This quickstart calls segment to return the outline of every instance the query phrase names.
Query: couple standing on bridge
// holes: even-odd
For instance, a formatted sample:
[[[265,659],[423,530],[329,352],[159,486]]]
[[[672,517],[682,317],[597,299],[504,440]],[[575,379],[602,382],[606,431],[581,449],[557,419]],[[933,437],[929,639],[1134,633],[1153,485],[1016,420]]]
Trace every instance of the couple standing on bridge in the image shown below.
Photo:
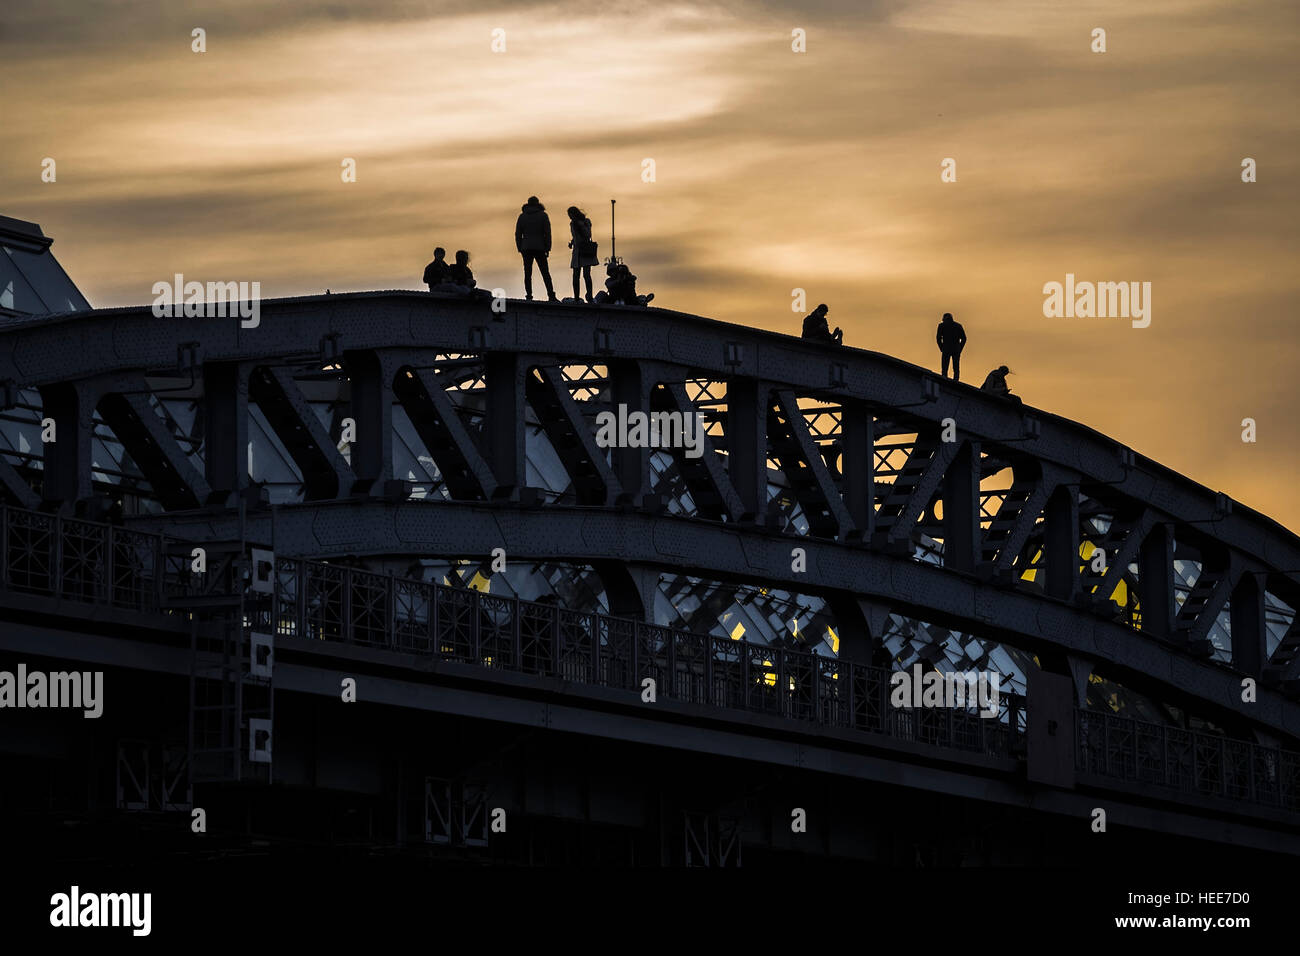
[[[635,286],[636,278],[624,264],[612,257],[607,268],[606,290],[593,296],[592,266],[599,264],[598,247],[592,236],[592,222],[578,206],[569,206],[566,213],[569,217],[573,302],[582,302],[580,282],[585,285],[587,304],[607,304],[646,305],[654,294],[638,295]],[[551,224],[544,206],[536,196],[530,196],[523,206],[516,223],[515,236],[516,246],[523,258],[525,294],[526,300],[532,300],[532,275],[534,263],[538,266],[547,290],[548,301],[557,302],[548,266],[548,256],[552,245]]]
[[[527,300],[532,300],[532,276],[534,262],[538,267],[546,287],[548,301],[557,301],[548,265],[548,257],[553,243],[550,220],[544,206],[536,196],[530,196],[523,206],[516,223],[515,236],[516,247],[523,259],[525,295]],[[567,211],[570,221],[571,239],[569,245],[572,251],[570,264],[573,272],[573,298],[579,298],[579,275],[585,276],[588,303],[593,301],[592,282],[589,267],[598,263],[597,245],[591,238],[591,222],[577,206],[571,206]]]

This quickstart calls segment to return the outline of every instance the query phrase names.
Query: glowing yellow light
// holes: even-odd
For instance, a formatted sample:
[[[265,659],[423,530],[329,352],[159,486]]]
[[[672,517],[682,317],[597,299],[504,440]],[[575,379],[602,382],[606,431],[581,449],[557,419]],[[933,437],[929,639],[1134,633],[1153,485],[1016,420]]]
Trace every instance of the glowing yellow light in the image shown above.
[[[745,632],[745,629],[742,623],[738,622],[731,632],[730,636],[732,640],[740,641]]]
[[[476,571],[468,586],[470,588],[485,593],[490,593],[490,579],[482,575],[482,573]]]
[[[769,670],[764,672],[763,680],[766,685],[772,687],[776,686],[777,676],[774,670]],[[773,663],[769,660],[764,660],[761,665],[766,668],[771,668]]]
[[[840,640],[833,628],[828,627],[827,632],[829,643],[833,652],[838,654]]]

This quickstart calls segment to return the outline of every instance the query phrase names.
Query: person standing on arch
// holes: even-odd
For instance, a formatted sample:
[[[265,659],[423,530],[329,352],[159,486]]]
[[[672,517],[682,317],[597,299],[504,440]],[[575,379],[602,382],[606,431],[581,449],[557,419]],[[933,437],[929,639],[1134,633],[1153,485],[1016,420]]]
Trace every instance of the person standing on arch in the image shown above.
[[[571,265],[573,276],[573,298],[581,302],[579,277],[585,278],[586,300],[588,304],[593,303],[593,286],[590,267],[599,263],[597,252],[597,244],[592,239],[592,222],[579,207],[571,206],[567,211],[570,220],[571,238],[569,245],[572,250]]]
[[[527,300],[532,300],[532,266],[535,261],[540,270],[547,292],[548,301],[553,302],[557,301],[548,267],[548,255],[552,245],[550,220],[537,196],[530,196],[522,208],[516,224],[516,245],[523,258],[525,291]]]
[[[963,327],[954,320],[951,313],[944,313],[937,329],[936,340],[942,356],[942,376],[947,379],[950,358],[952,363],[954,381],[960,381],[960,355],[967,340]]]

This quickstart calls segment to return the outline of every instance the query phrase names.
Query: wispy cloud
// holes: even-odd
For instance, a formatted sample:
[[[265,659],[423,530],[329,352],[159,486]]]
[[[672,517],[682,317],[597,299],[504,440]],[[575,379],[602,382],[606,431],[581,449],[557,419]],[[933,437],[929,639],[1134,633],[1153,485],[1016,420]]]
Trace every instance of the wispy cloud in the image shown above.
[[[98,305],[147,301],[150,284],[173,273],[260,280],[266,294],[414,286],[433,244],[472,250],[481,284],[520,290],[511,230],[519,202],[536,192],[558,213],[571,202],[588,208],[606,251],[608,198],[619,199],[619,249],[663,305],[764,327],[797,330],[791,289],[828,303],[851,343],[933,364],[933,323],[948,309],[968,327],[967,378],[1006,362],[1027,401],[1081,420],[1298,527],[1290,486],[1300,440],[1293,332],[1297,204],[1297,7],[1281,0],[1240,5],[1221,0],[963,3],[950,0],[803,3],[607,4],[397,2],[353,5],[176,2],[165,5],[9,0],[0,39],[7,63],[0,212],[42,222],[71,273]],[[1155,318],[1145,331],[1111,320],[1045,320],[1040,287],[1068,272],[1096,279],[1152,281]],[[1259,420],[1259,444],[1238,441],[1241,417]],[[190,28],[207,28],[209,53],[190,53]],[[39,183],[43,156],[58,159],[59,183]],[[1239,182],[1242,157],[1259,160],[1259,183]],[[1090,30],[1107,29],[1108,53],[1090,53]],[[358,182],[340,182],[341,158],[358,160]],[[939,182],[942,158],[957,160],[958,182]],[[792,28],[807,30],[808,53],[791,53]],[[507,53],[492,53],[490,30],[505,28]],[[655,159],[657,182],[641,182],[641,161]]]

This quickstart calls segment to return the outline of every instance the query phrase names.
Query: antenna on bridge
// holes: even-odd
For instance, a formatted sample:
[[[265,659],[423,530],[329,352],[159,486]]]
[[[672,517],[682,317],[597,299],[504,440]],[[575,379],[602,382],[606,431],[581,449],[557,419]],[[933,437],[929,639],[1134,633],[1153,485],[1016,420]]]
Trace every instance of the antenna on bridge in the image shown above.
[[[612,265],[621,264],[621,260],[616,254],[615,219],[615,206],[616,200],[611,199],[611,254],[606,261],[607,266]]]

